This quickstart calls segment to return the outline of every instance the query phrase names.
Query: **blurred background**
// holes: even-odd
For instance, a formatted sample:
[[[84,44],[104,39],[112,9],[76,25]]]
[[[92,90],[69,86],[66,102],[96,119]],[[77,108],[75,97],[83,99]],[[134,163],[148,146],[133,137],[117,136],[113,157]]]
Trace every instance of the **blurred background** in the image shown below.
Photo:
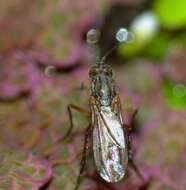
[[[124,119],[132,108],[138,108],[138,113],[133,124],[133,152],[135,160],[145,178],[145,182],[141,181],[130,168],[126,177],[123,181],[117,184],[107,184],[101,180],[93,164],[91,149],[88,155],[88,162],[80,188],[82,190],[186,190],[186,56],[186,0],[78,0],[74,1],[66,0],[8,0],[0,2],[0,145],[1,149],[0,158],[0,190],[70,190],[74,187],[79,170],[85,128],[90,120],[80,113],[73,112],[75,128],[70,136],[66,141],[55,144],[55,142],[63,136],[69,127],[69,120],[67,112],[67,105],[71,103],[88,109],[89,91],[83,87],[89,87],[89,78],[88,73],[91,65],[95,63],[97,50],[103,54],[116,44],[115,35],[119,28],[123,27],[133,32],[135,38],[131,43],[119,44],[117,49],[110,56],[107,61],[112,67],[122,103]],[[92,50],[86,43],[86,33],[91,28],[98,28],[101,32],[98,48]]]

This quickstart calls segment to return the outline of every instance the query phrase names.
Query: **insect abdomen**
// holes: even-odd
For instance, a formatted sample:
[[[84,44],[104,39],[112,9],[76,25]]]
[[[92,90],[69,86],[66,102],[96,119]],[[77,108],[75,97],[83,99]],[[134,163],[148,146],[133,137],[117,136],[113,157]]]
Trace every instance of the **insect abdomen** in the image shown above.
[[[108,107],[103,107],[101,108],[101,112],[96,111],[95,109],[94,119],[95,125],[93,131],[93,146],[94,158],[96,166],[99,172],[101,177],[108,182],[117,182],[121,180],[124,176],[126,172],[128,163],[128,155],[125,136],[120,118],[113,112],[112,112],[110,107],[106,106]]]

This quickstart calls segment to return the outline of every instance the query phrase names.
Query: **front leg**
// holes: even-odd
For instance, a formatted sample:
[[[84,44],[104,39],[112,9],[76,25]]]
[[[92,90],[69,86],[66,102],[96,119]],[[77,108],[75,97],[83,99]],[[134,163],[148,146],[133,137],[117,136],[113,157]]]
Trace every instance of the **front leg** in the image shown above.
[[[64,141],[71,133],[74,127],[72,112],[72,110],[75,110],[79,112],[83,113],[88,117],[90,117],[90,112],[87,110],[78,106],[71,104],[69,104],[67,108],[68,113],[70,122],[70,125],[65,135],[64,135],[57,140],[52,146],[53,147],[49,147],[47,150],[43,151],[45,152],[43,153],[46,158],[50,157],[50,154],[51,156],[53,152],[57,150],[56,149],[59,147],[57,145]]]
[[[90,117],[90,113],[89,111],[85,109],[80,107],[73,104],[69,104],[67,107],[68,115],[69,115],[70,125],[65,135],[59,139],[58,138],[57,142],[61,142],[65,140],[71,133],[74,127],[72,112],[72,110],[75,110],[82,113],[88,117]]]
[[[91,133],[92,128],[91,125],[89,125],[86,130],[84,142],[84,146],[82,155],[82,159],[81,160],[79,173],[76,184],[74,190],[77,190],[80,184],[83,171],[84,171],[86,164],[86,159],[87,151],[89,147],[88,148],[88,143]]]

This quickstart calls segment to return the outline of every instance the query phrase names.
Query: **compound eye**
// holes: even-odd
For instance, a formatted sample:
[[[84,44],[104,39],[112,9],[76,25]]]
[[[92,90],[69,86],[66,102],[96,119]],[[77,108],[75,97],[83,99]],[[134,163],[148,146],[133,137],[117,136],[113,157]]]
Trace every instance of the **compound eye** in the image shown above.
[[[90,78],[91,77],[96,75],[96,73],[95,69],[91,69],[89,73]]]
[[[94,71],[92,70],[89,71],[89,76],[91,77],[95,75]]]
[[[109,68],[104,68],[103,71],[107,76],[112,76],[112,69],[108,67]]]
[[[99,70],[98,68],[92,68],[89,73],[89,76],[92,77],[96,75],[98,75],[96,74],[100,71]]]

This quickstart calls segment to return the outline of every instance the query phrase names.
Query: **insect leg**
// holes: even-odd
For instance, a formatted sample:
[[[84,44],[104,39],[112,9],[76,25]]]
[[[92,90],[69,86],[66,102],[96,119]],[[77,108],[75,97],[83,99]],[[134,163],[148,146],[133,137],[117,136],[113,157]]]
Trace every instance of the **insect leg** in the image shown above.
[[[56,152],[57,146],[58,144],[63,141],[71,134],[72,130],[74,127],[74,125],[72,115],[72,109],[73,109],[80,112],[84,113],[86,116],[90,117],[90,113],[89,111],[85,109],[72,104],[69,104],[67,108],[68,113],[70,122],[70,126],[67,131],[65,135],[58,139],[52,146],[52,147],[49,148],[43,153],[46,158],[48,158],[55,150]]]
[[[82,159],[81,160],[79,174],[77,180],[76,185],[74,189],[75,190],[77,190],[79,186],[81,181],[81,177],[85,167],[86,163],[86,155],[88,148],[88,143],[91,132],[91,125],[89,125],[86,130],[84,141],[84,146],[82,155]]]
[[[77,87],[77,90],[85,91],[84,90],[88,91],[88,89],[86,85],[82,82],[81,82],[80,86]]]
[[[72,130],[74,127],[73,119],[72,114],[72,109],[73,109],[80,112],[84,113],[86,116],[90,117],[90,113],[89,111],[85,109],[72,104],[69,104],[67,107],[67,109],[69,117],[70,122],[70,126],[67,131],[65,135],[57,141],[59,142],[60,141],[64,141],[66,138],[67,137],[69,136],[72,131]]]
[[[132,110],[128,110],[128,112],[124,118],[124,128],[126,132],[126,136],[127,140],[128,149],[129,163],[131,167],[132,167],[138,176],[142,179],[143,179],[143,177],[141,173],[135,163],[132,156],[132,141],[131,136],[132,128],[132,124],[134,120],[134,118],[137,112],[137,109],[130,109]],[[113,100],[112,105],[113,110],[120,115],[121,118],[121,105],[120,101],[119,96],[116,95]]]
[[[127,116],[129,117],[124,121],[125,125],[124,123],[124,128],[126,129],[127,137],[128,151],[129,163],[130,165],[139,177],[140,179],[144,180],[144,179],[140,171],[135,162],[133,158],[132,147],[132,139],[131,135],[132,131],[132,124],[134,120],[135,114],[136,116],[137,111],[135,108],[134,110],[131,110],[130,113],[129,111]]]
[[[143,176],[140,171],[135,162],[133,158],[132,150],[132,146],[131,141],[132,143],[131,136],[129,133],[128,138],[128,152],[129,164],[131,167],[135,172],[140,179],[144,180]]]

